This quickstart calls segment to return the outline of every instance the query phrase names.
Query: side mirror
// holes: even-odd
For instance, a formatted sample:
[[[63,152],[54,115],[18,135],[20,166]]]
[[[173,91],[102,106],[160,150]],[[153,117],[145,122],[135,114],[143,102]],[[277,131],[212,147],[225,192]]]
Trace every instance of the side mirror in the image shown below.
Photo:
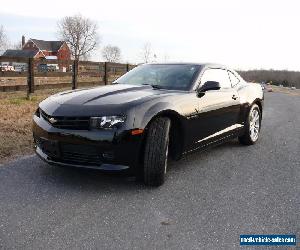
[[[205,92],[209,90],[218,90],[222,87],[220,87],[220,83],[215,81],[208,81],[204,83],[200,88],[198,92]]]

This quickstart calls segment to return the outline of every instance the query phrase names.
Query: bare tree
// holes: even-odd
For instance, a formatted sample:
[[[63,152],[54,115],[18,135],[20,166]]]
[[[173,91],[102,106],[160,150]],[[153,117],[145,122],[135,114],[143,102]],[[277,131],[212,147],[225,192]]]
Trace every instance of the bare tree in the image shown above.
[[[17,42],[10,45],[10,47],[11,49],[20,50],[22,49],[22,42]]]
[[[8,39],[5,32],[3,25],[0,25],[0,51],[3,50],[7,49],[8,43]]]
[[[88,18],[86,18],[79,14],[65,17],[58,22],[58,34],[60,39],[66,41],[70,47],[72,55],[77,61],[82,57],[86,57],[95,49],[96,49],[99,43],[99,36],[97,32],[98,27],[96,22],[93,21]]]
[[[152,55],[151,57],[152,51],[151,44],[149,43],[145,43],[143,47],[142,46],[141,54],[141,58],[144,63],[147,63],[151,61]]]
[[[120,62],[121,58],[121,51],[119,47],[110,45],[106,45],[102,50],[102,57],[108,62]]]

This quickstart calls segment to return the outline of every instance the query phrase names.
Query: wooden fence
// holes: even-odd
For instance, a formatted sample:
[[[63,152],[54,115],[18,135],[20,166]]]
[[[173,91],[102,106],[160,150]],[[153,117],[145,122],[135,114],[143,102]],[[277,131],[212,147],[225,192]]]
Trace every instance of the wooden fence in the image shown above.
[[[52,60],[28,58],[8,57],[0,56],[0,92],[19,91],[26,91],[30,94],[39,89],[60,88],[64,88],[68,87],[75,89],[78,87],[96,85],[105,85],[109,84],[116,79],[136,66],[136,65],[105,62],[82,61],[68,60]]]

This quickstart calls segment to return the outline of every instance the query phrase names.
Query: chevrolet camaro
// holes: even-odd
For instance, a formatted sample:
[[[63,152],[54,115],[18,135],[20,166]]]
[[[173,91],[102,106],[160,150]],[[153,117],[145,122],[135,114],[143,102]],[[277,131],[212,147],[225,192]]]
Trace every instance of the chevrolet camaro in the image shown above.
[[[122,170],[129,169],[147,185],[158,186],[164,183],[169,159],[179,160],[184,154],[237,138],[241,144],[248,145],[255,144],[259,137],[261,126],[263,107],[263,92],[259,84],[245,82],[237,72],[222,65],[194,63],[175,63],[173,64],[145,64],[137,67],[122,76],[110,85],[92,88],[67,91],[53,95],[41,102],[33,117],[33,134],[37,155],[50,164],[66,166],[73,166],[106,170]]]

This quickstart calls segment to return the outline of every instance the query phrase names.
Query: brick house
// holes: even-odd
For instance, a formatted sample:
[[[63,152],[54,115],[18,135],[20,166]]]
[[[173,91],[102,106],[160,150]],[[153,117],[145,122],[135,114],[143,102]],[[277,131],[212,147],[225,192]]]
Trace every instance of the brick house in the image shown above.
[[[60,60],[70,60],[71,58],[71,53],[69,48],[66,42],[64,41],[47,41],[35,39],[30,38],[27,42],[25,42],[25,38],[26,37],[22,36],[22,49],[20,50],[8,50],[4,52],[3,56],[19,57],[42,58],[51,57],[55,57]]]

